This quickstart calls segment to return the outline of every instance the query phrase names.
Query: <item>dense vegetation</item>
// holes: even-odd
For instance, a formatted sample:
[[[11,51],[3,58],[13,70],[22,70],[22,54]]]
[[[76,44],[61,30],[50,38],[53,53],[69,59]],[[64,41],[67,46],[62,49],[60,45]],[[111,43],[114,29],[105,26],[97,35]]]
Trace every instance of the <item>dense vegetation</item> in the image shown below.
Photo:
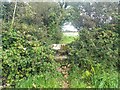
[[[34,13],[30,11],[29,6],[23,3],[18,3],[18,5],[16,11],[16,17],[10,17],[8,14],[11,13],[12,16],[12,11],[14,11],[14,7],[14,3],[3,3],[3,21],[2,26],[3,24],[2,37],[2,44],[3,49],[2,56],[2,68],[3,84],[9,84],[13,87],[14,86],[15,87],[18,81],[19,81],[24,78],[24,79],[39,73],[41,74],[46,72],[55,73],[55,67],[57,66],[54,61],[54,51],[48,46],[52,43],[58,43],[60,39],[61,34],[59,28],[59,26],[55,26],[56,24],[55,25],[56,16],[53,16],[57,13],[56,12],[50,13],[49,17],[47,16],[43,16],[43,19],[47,17],[49,19],[50,23],[48,23],[48,25],[43,25],[47,23],[45,23],[38,25],[34,24],[38,21],[32,21],[34,20],[38,20],[32,18],[33,14],[32,14],[28,16],[28,14],[29,12]],[[18,16],[20,13],[19,9],[23,8],[21,11],[25,9],[26,9],[24,15],[20,16]],[[13,19],[14,18],[15,18],[15,20],[14,24],[11,29],[11,22]],[[9,7],[13,7],[13,8],[9,8]],[[40,9],[42,10],[44,7]]]
[[[106,30],[101,28],[99,29],[95,29],[95,31],[91,31],[85,30],[80,31],[79,37],[78,41],[77,39],[74,43],[73,42],[70,46],[69,60],[77,66],[77,67],[81,69],[76,71],[77,68],[75,68],[71,74],[72,74],[72,77],[75,76],[81,80],[79,81],[84,81],[85,79],[85,82],[89,83],[89,86],[101,88],[102,87],[108,88],[109,87],[118,87],[118,72],[117,74],[118,66],[118,58],[119,60],[118,51],[118,33],[115,32],[111,30]],[[87,86],[85,85],[87,84],[82,82],[82,83],[76,80],[73,80],[76,78],[73,78],[71,82],[75,84],[75,86],[73,84],[72,87],[83,87]],[[74,72],[78,72],[79,74],[75,75],[77,74]],[[82,84],[83,83],[83,86],[78,86]],[[83,72],[80,71],[84,70],[83,71]]]
[[[63,82],[66,80],[61,72],[58,71],[57,68],[64,64],[70,65],[70,68],[68,72],[67,80],[69,84],[69,88],[118,88],[119,86],[118,82],[119,66],[119,54],[118,56],[119,41],[118,37],[119,37],[118,31],[120,27],[117,23],[120,19],[119,15],[118,15],[116,6],[118,3],[93,3],[91,6],[90,3],[52,3],[41,3],[22,3],[2,2],[1,6],[1,10],[2,26],[2,57],[0,56],[2,60],[2,85],[5,86],[19,88],[59,88],[63,87]],[[58,43],[67,44],[66,52],[67,58],[68,56],[67,62],[59,63],[55,61],[55,57],[56,53],[52,48],[51,50],[51,44],[60,44]],[[72,22],[75,27],[79,30],[79,36],[75,37],[64,36],[61,30],[61,26],[66,22]],[[80,15],[80,11],[84,13],[82,7],[86,10],[87,15]],[[93,12],[97,12],[96,13],[93,19],[89,14]],[[108,19],[112,12],[112,20],[107,22]],[[102,8],[101,4],[105,4]],[[67,4],[70,5],[68,9]],[[102,21],[100,22],[101,17]],[[100,12],[98,11],[103,10]],[[104,14],[104,16],[101,15]]]

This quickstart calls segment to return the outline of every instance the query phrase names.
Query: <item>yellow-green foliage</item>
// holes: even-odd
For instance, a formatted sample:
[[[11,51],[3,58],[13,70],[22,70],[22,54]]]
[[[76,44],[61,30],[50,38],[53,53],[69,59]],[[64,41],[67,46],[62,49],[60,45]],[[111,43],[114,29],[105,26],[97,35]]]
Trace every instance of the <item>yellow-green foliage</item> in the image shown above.
[[[75,63],[82,67],[89,68],[92,63],[94,65],[96,63],[102,63],[105,67],[110,68],[111,66],[111,68],[115,66],[117,66],[118,58],[118,33],[115,32],[111,30],[106,30],[101,28],[101,29],[91,31],[85,30],[80,31],[79,34],[79,39],[73,43],[71,44],[70,45],[71,49],[70,50],[69,56],[70,54],[70,59],[74,60]]]
[[[55,70],[52,68],[54,67],[49,64],[44,64],[47,62],[52,62],[54,59],[54,53],[51,49],[46,46],[42,45],[42,43],[40,42],[35,43],[32,40],[30,44],[26,38],[25,40],[25,36],[20,33],[16,30],[10,30],[12,31],[3,32],[2,37],[3,47],[2,56],[3,54],[2,61],[2,70],[3,82],[4,84],[7,83],[13,86],[15,86],[18,81],[24,78],[26,78],[30,75],[33,75],[42,72],[46,71]],[[35,46],[37,45],[38,47]]]

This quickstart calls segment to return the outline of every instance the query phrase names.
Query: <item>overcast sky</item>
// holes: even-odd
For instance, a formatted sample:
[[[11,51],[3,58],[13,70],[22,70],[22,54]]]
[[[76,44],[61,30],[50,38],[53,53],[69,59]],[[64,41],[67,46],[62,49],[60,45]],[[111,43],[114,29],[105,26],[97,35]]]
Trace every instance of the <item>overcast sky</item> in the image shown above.
[[[77,31],[77,30],[71,23],[70,21],[69,23],[65,23],[62,27],[62,30],[65,31]]]

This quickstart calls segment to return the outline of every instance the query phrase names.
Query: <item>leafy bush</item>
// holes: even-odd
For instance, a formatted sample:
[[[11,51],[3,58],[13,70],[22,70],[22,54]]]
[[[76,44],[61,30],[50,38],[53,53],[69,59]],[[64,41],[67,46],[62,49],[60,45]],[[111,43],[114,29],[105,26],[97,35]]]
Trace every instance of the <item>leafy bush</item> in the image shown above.
[[[61,18],[61,7],[60,9],[57,5],[57,3],[46,3],[48,2],[41,3],[43,2],[37,3],[30,3],[26,4],[22,2],[23,3],[17,3],[15,15],[15,20],[13,25],[14,29],[18,30],[19,31],[24,34],[28,34],[35,37],[31,37],[28,39],[34,39],[36,38],[43,43],[51,44],[54,43],[59,43],[59,42],[61,39],[62,34],[60,26],[61,22],[62,22],[63,16]],[[12,17],[14,9],[14,7],[15,3],[11,2],[5,2],[1,4],[2,10],[2,15],[3,23],[9,23],[11,24]],[[8,26],[5,24],[4,26],[9,29],[10,26]]]
[[[3,9],[3,13],[2,20],[3,18],[2,29],[3,29],[2,36],[2,45],[3,49],[2,54],[2,68],[3,84],[10,84],[11,86],[15,86],[17,81],[18,82],[21,79],[26,78],[31,75],[34,75],[41,72],[55,70],[52,65],[53,65],[54,55],[54,51],[53,51],[47,46],[53,43],[58,43],[61,38],[62,34],[61,30],[60,32],[59,18],[56,18],[57,14],[56,11],[52,10],[49,12],[45,12],[43,9],[43,12],[39,13],[37,12],[41,9],[35,9],[34,5],[22,3],[18,3],[16,7],[16,10],[14,18],[15,18],[14,24],[13,24],[11,29],[10,26],[11,28],[11,23],[13,12],[13,8],[14,10],[15,3],[3,3],[2,7]],[[38,22],[36,21],[40,19],[42,20]],[[44,21],[46,20],[50,21],[48,22]],[[46,6],[49,9],[51,9],[51,7],[50,8]],[[22,11],[22,16],[21,14]],[[42,17],[40,16],[43,15]],[[45,64],[48,63],[50,64]],[[9,12],[9,16],[8,14]]]
[[[118,74],[117,70],[118,58],[118,34],[115,30],[115,32],[112,30],[106,30],[102,28],[98,28],[93,31],[83,30],[79,32],[79,39],[70,44],[69,45],[69,59],[71,63],[73,63],[74,67],[71,73],[70,74],[70,86],[73,87],[80,87],[87,88],[85,87],[94,88],[117,88],[118,86]],[[107,26],[106,29],[108,29]]]
[[[46,62],[52,62],[54,58],[54,53],[51,49],[47,47],[42,45],[41,42],[36,43],[38,44],[36,48],[35,46],[37,45],[34,43],[31,44],[23,34],[16,30],[11,30],[9,31],[4,31],[2,35],[3,49],[2,56],[2,70],[3,80],[3,84],[8,83],[13,86],[15,86],[16,82],[23,78],[25,78],[29,76],[30,75],[34,75],[34,74],[50,70],[54,68],[47,67],[49,65],[44,63]],[[31,42],[33,42],[32,40]]]
[[[101,29],[96,29],[93,31],[84,30],[80,31],[79,35],[79,39],[73,43],[71,44],[70,45],[70,51],[69,56],[70,60],[74,60],[74,61],[77,65],[78,63],[80,67],[83,67],[89,69],[89,68],[91,65],[95,65],[97,63],[102,63],[104,67],[111,68],[109,67],[113,68],[117,66],[116,63],[117,65],[118,59],[118,33],[114,32],[111,30],[104,30],[100,28]]]

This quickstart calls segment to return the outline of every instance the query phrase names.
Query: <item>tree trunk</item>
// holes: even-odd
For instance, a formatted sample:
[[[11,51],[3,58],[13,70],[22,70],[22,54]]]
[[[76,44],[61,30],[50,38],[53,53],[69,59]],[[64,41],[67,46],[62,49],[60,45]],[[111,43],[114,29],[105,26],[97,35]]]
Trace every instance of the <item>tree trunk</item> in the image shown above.
[[[13,28],[13,27],[15,16],[17,4],[17,0],[16,0],[15,4],[14,9],[12,20],[10,30],[14,29]]]

